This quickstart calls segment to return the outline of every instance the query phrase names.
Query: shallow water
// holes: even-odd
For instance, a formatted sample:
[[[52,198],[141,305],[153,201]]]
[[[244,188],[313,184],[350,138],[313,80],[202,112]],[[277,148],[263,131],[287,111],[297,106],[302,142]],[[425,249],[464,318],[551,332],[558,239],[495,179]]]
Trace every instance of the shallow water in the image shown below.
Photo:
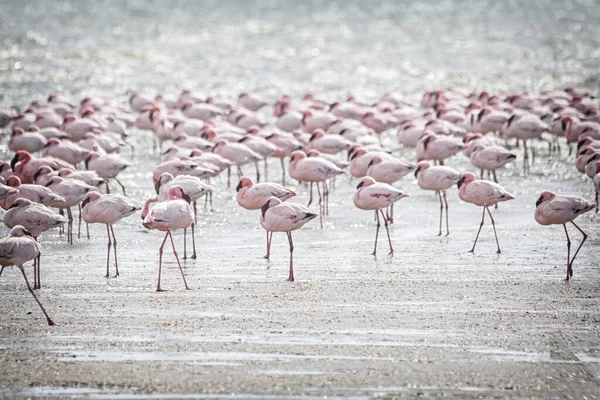
[[[592,186],[574,170],[572,157],[547,157],[545,145],[540,145],[532,176],[522,177],[520,159],[499,173],[500,183],[517,196],[494,212],[503,253],[497,256],[492,230],[485,225],[475,254],[468,254],[479,224],[480,209],[459,201],[455,188],[449,191],[451,237],[438,238],[438,201],[432,194],[420,191],[410,175],[398,184],[412,196],[399,202],[390,234],[396,253],[389,258],[383,230],[377,259],[371,256],[375,228],[372,213],[355,210],[351,200],[357,182],[338,178],[323,231],[316,220],[294,234],[296,283],[287,283],[288,245],[283,235],[274,236],[271,262],[264,260],[264,232],[258,223],[258,213],[241,210],[222,179],[216,181],[214,211],[200,209],[197,232],[199,259],[182,261],[191,291],[185,291],[173,257],[166,251],[162,293],[154,293],[161,234],[143,229],[137,214],[116,225],[121,277],[104,279],[106,242],[104,227],[90,226],[92,240],[80,239],[70,249],[56,231],[44,234],[41,299],[58,326],[46,327],[16,268],[5,271],[0,281],[0,398],[30,397],[113,398],[282,398],[286,399],[365,398],[398,395],[465,398],[496,397],[540,398],[597,395],[600,348],[599,250],[600,232],[597,216],[588,214],[577,219],[590,236],[575,262],[573,283],[564,283],[565,235],[560,227],[540,227],[532,220],[535,201],[543,189],[592,197]],[[387,90],[397,90],[416,102],[424,89],[449,86],[538,91],[578,84],[597,89],[600,83],[600,9],[594,1],[470,2],[382,2],[375,8],[356,1],[283,5],[276,2],[188,2],[173,8],[169,2],[57,2],[9,0],[1,4],[0,81],[1,103],[21,105],[58,90],[74,97],[96,94],[124,103],[130,89],[176,93],[184,86],[231,99],[243,90],[255,91],[272,99],[284,92],[297,95],[309,90],[330,100],[352,93],[372,99]],[[135,165],[122,175],[130,196],[140,203],[153,194],[149,173],[160,157],[151,153],[151,135],[132,129],[136,153],[123,152]],[[459,155],[449,165],[462,170],[472,169],[467,159]],[[308,202],[307,188],[292,186],[302,204]],[[279,162],[270,162],[269,178],[280,178]],[[397,154],[414,160],[413,151],[399,150]],[[174,234],[181,255],[182,234]]]

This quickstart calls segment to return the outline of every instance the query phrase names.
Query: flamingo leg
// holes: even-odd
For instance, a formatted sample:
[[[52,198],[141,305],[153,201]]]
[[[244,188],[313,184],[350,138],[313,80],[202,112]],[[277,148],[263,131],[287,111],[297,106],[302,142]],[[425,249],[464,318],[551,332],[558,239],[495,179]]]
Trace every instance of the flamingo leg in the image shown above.
[[[188,286],[186,281],[185,276],[180,263],[177,252],[176,251],[171,231],[168,231],[168,235],[170,238],[172,246],[173,252],[178,263],[179,268],[184,282],[185,288],[187,290],[191,290]]]
[[[194,219],[194,223],[198,222],[197,221],[197,201],[194,201],[193,203]]]
[[[389,209],[389,216],[388,220],[389,224],[393,224],[394,222],[393,212],[394,208],[394,203],[392,203]]]
[[[493,178],[495,183],[498,183],[497,175],[496,174],[496,170],[492,170]]]
[[[87,239],[90,240],[89,227],[89,225],[86,221],[86,229],[87,235]]]
[[[41,253],[39,253],[37,257],[37,261],[36,265],[37,271],[37,289],[41,289],[41,268],[40,270],[41,262]]]
[[[313,201],[313,184],[314,183],[310,182],[310,192],[309,201],[307,205],[309,208]]]
[[[319,198],[318,200],[320,221],[320,226],[322,230],[323,228],[323,217],[322,219],[323,212],[323,208],[321,192],[320,189],[318,181],[316,185]],[[312,191],[312,187],[311,188],[311,193]],[[312,182],[311,185],[312,186]]]
[[[267,157],[265,157],[263,158],[264,168],[264,175],[265,181],[268,181],[268,168]]]
[[[122,189],[123,193],[123,195],[126,195],[125,186],[118,180],[119,179],[115,177],[114,180],[119,184]]]
[[[73,243],[72,233],[73,217],[70,207],[67,207],[68,222],[67,227],[67,235],[68,243],[72,245]]]
[[[445,205],[446,215],[446,225],[447,231],[446,236],[449,236],[449,222],[448,207],[447,196],[445,191],[442,192],[442,193]]]
[[[112,225],[108,225],[112,234],[114,250],[115,262],[115,268],[116,272],[114,276],[115,278],[119,276],[118,264],[117,249],[117,242]]]
[[[387,220],[386,220],[382,210],[379,210],[384,221],[384,226],[386,230],[390,251],[388,254],[388,255],[392,255],[394,251],[392,245],[389,231],[388,224]]]
[[[496,230],[495,226],[495,222],[491,213],[488,206],[485,206],[484,209],[486,209],[489,215],[491,220],[494,233],[497,245],[497,253],[500,254],[501,252],[498,239]]]
[[[293,264],[293,252],[294,248],[292,238],[291,232],[286,232],[288,238],[290,249],[290,255],[289,274],[288,281],[292,282],[294,281]]]
[[[78,206],[78,240],[80,239],[81,227],[82,218],[81,215],[81,203],[79,203]]]
[[[440,204],[440,209],[439,228],[439,232],[437,236],[441,236],[442,234],[442,229],[443,211],[443,203],[441,194],[438,190],[436,193],[438,196]]]
[[[599,204],[599,191],[595,191],[595,198],[596,208],[595,213],[598,213],[598,209],[600,205]]]
[[[228,167],[227,170],[227,188],[230,188],[231,172],[231,167]]]
[[[571,278],[573,274],[572,267],[573,263],[577,255],[582,247],[588,236],[585,232],[581,229],[572,221],[570,222],[582,233],[583,237],[582,241],[578,247],[573,257],[570,262],[569,267],[570,276]]]
[[[380,227],[380,223],[378,211],[376,209],[375,213],[376,221],[377,221],[376,228],[376,234],[374,248],[372,254],[374,256],[376,256],[377,245],[378,235]]]
[[[3,265],[2,268],[0,270],[0,276],[1,276],[5,268]]]
[[[322,183],[323,187],[324,203],[324,207],[325,215],[328,215],[329,213],[329,190],[327,186],[327,182],[325,181]]]
[[[571,272],[570,252],[571,247],[571,243],[566,226],[566,224],[563,224],[567,240],[567,266],[566,279],[564,280],[568,281],[570,280]]]
[[[184,252],[183,259],[186,260],[187,258],[187,228],[184,228]]]
[[[266,236],[267,250],[267,254],[262,258],[269,260],[270,255],[270,251],[271,243],[273,232],[266,231]]]
[[[483,225],[484,225],[485,213],[485,206],[483,209],[482,220],[481,220],[479,229],[475,240],[472,249],[468,252],[474,252],[477,241]]]
[[[257,182],[257,183],[260,182],[260,173],[258,161],[255,161],[256,176]]]
[[[160,285],[161,275],[162,264],[163,250],[164,246],[169,235],[170,231],[168,231],[165,235],[164,239],[159,249],[159,265],[158,278],[158,282],[156,291],[158,292],[162,292],[163,290]]]
[[[48,315],[46,311],[37,297],[33,291],[29,283],[22,264],[17,266],[18,267],[22,273],[23,276],[25,280],[28,290],[32,295],[40,307],[46,318],[49,326],[51,326],[55,325],[55,324]]]
[[[283,156],[282,158],[280,158],[281,167],[282,171],[282,185],[285,186],[286,182],[286,172],[284,162]]]
[[[34,284],[33,288],[35,289],[39,288],[37,286],[37,256],[34,260],[33,265]]]
[[[193,259],[196,259],[197,257],[196,253],[195,238],[195,223],[193,223],[191,227],[192,233],[192,237],[193,253],[191,257],[189,258]]]
[[[110,194],[109,179],[107,179],[105,183],[106,185],[106,193],[109,194]]]
[[[523,141],[524,151],[524,172],[526,176],[529,172],[529,154],[527,148],[527,144],[526,140]]]
[[[238,181],[243,175],[243,173],[241,169],[240,165],[236,165],[237,167]]]
[[[106,268],[106,273],[105,277],[107,278],[110,276],[109,272],[109,268],[110,254],[112,242],[111,241],[111,237],[109,225],[106,225],[108,239],[107,248]]]

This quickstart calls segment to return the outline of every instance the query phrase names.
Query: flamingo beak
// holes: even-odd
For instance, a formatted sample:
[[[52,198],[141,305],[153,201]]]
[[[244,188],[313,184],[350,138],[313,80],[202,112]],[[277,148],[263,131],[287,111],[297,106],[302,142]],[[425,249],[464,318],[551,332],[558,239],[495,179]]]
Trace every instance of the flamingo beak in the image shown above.
[[[543,200],[541,196],[540,196],[536,202],[536,207],[537,207],[541,204]]]
[[[415,171],[414,175],[416,179],[416,176],[417,178],[419,171],[420,173],[421,167],[418,167]]]
[[[236,188],[236,192],[239,192],[243,186],[242,187],[242,182],[240,181],[237,186]]]
[[[459,190],[464,181],[464,177],[462,177],[458,180],[457,185],[457,186]]]

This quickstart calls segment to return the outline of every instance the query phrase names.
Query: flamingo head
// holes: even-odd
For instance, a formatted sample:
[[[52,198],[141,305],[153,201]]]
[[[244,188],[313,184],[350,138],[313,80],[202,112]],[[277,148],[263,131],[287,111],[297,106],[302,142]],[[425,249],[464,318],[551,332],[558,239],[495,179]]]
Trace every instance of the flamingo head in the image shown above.
[[[556,194],[550,191],[543,191],[540,195],[540,196],[536,202],[536,207],[537,207],[544,202],[549,200],[556,196]]]
[[[242,176],[236,188],[236,192],[238,192],[243,188],[248,188],[252,186],[253,186],[253,182],[251,178],[244,176]]]
[[[469,172],[466,173],[463,173],[457,183],[457,187],[460,189],[463,184],[467,184],[476,180],[476,176]]]

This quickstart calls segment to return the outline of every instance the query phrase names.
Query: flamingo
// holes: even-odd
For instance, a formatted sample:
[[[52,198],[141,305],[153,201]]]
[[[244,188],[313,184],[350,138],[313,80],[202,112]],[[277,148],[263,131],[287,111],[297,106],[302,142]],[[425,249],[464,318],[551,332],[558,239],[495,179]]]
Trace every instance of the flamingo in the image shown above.
[[[597,207],[596,204],[592,203],[580,196],[570,195],[558,195],[550,191],[543,191],[537,201],[534,215],[535,221],[542,225],[562,224],[567,238],[567,264],[566,281],[569,281],[573,274],[572,265],[578,253],[586,240],[588,236],[580,227],[573,222],[579,215],[586,213]],[[583,238],[572,259],[570,257],[570,251],[571,243],[566,225],[569,221],[578,230],[582,233]]]
[[[95,171],[101,178],[105,179],[107,193],[110,193],[109,182],[110,179],[114,179],[121,187],[124,195],[125,195],[125,186],[118,180],[117,175],[122,171],[131,165],[130,164],[116,155],[101,155],[96,152],[91,152],[85,162],[86,170]]]
[[[175,247],[171,231],[177,229],[182,229],[190,227],[194,222],[194,213],[189,203],[190,198],[179,185],[173,185],[168,192],[168,200],[157,205],[150,211],[143,221],[143,225],[149,229],[155,229],[166,232],[164,239],[159,249],[159,263],[158,282],[156,291],[159,292],[163,291],[160,285],[162,262],[163,249],[167,239],[170,238],[174,255],[177,261],[184,283],[186,290],[190,290],[187,284]]]
[[[392,158],[385,160],[378,156],[374,156],[368,165],[367,176],[372,177],[375,181],[389,184],[391,185],[406,175],[411,171],[416,169],[415,165],[404,160]],[[393,210],[394,204],[392,203],[389,209],[389,214],[387,215],[387,219],[390,224],[393,224]]]
[[[110,277],[109,269],[111,243],[114,247],[115,267],[115,277],[119,276],[117,253],[117,241],[114,232],[113,225],[120,220],[133,214],[141,208],[125,196],[118,194],[107,194],[103,195],[94,191],[86,194],[81,206],[82,210],[81,212],[83,220],[87,223],[101,223],[106,225],[108,239],[106,269],[106,277]]]
[[[275,183],[266,182],[254,184],[250,177],[242,177],[239,182],[236,188],[237,193],[236,198],[237,201],[240,206],[248,210],[258,210],[263,206],[270,197],[275,197],[283,201],[285,201],[296,195],[293,191]],[[272,236],[272,232],[267,231],[267,252],[264,258],[269,260],[270,254],[270,245]]]
[[[181,186],[189,197],[191,202],[193,202],[194,216],[194,222],[191,227],[192,235],[193,253],[191,256],[192,259],[196,259],[195,235],[195,226],[197,218],[196,203],[201,197],[212,193],[213,189],[210,185],[203,183],[200,178],[189,175],[182,175],[174,176],[166,172],[160,175],[159,181],[154,185],[158,196],[146,202],[142,216],[143,219],[147,215],[149,207],[149,203],[158,201],[162,202],[168,200],[168,191],[173,185],[177,185]],[[187,229],[184,227],[184,253],[183,260],[187,259]]]
[[[301,204],[288,202],[283,202],[278,198],[271,196],[261,208],[261,212],[260,225],[268,232],[286,232],[289,243],[290,255],[289,274],[288,281],[294,282],[293,263],[293,251],[294,249],[291,232],[300,228],[317,216],[317,214]],[[270,249],[270,239],[267,244]]]
[[[364,210],[374,210],[377,222],[375,243],[372,255],[376,257],[377,242],[380,225],[379,212],[383,218],[390,249],[389,255],[394,253],[389,233],[388,222],[383,213],[382,209],[390,206],[401,199],[410,196],[386,183],[377,182],[371,177],[363,177],[359,183],[353,199],[354,205],[358,208]]]
[[[419,141],[417,145],[417,161],[428,160],[433,160],[434,162],[438,162],[442,165],[444,164],[444,160],[455,155],[464,149],[464,145],[453,138],[449,138],[444,135],[439,135],[432,132],[424,132],[424,134]]]
[[[11,168],[14,172],[21,180],[22,183],[30,184],[34,182],[33,177],[35,173],[43,166],[48,166],[54,170],[57,170],[61,168],[65,168],[74,169],[73,166],[62,160],[56,158],[50,157],[35,158],[29,153],[20,149],[15,154],[10,164]]]
[[[72,230],[73,218],[71,207],[78,205],[83,201],[88,192],[96,188],[79,180],[69,179],[64,179],[58,176],[55,176],[45,185],[57,193],[63,199],[53,201],[51,206],[61,209],[67,209],[68,220],[67,229],[67,239],[69,244],[73,244]],[[81,209],[79,215],[81,220]]]
[[[454,169],[446,166],[431,166],[427,161],[422,161],[417,164],[417,167],[415,173],[419,187],[424,190],[432,190],[436,192],[440,202],[440,212],[439,231],[438,236],[441,236],[442,232],[442,225],[444,207],[446,211],[446,225],[447,231],[446,236],[449,236],[449,227],[448,204],[446,194],[446,190],[455,184],[458,183],[461,177],[461,173]]]
[[[52,156],[63,160],[75,166],[85,159],[89,154],[88,150],[80,146],[69,141],[61,141],[56,138],[49,138],[43,152],[42,151],[43,156]]]
[[[35,184],[22,184],[18,176],[12,175],[6,180],[6,184],[11,187],[18,189],[18,192],[13,193],[0,199],[0,207],[4,209],[9,209],[14,202],[19,198],[26,198],[34,202],[46,205],[52,205],[54,202],[64,200],[56,193],[51,189],[41,185]]]
[[[321,228],[323,227],[322,222],[322,213],[327,213],[328,191],[325,181],[338,175],[346,173],[331,162],[321,157],[308,157],[303,151],[294,151],[291,155],[289,169],[289,173],[292,178],[302,182],[310,182],[310,197],[307,206],[310,206],[313,200],[312,184],[316,183],[319,199],[320,218]],[[319,183],[323,184],[323,197],[322,199]],[[325,204],[323,204],[323,198],[325,198]]]
[[[41,204],[32,202],[31,200],[24,198],[18,198],[4,215],[4,224],[10,228],[21,225],[32,234],[33,238],[37,240],[37,237],[46,230],[64,225],[67,221],[64,217]],[[41,288],[40,254],[34,262],[34,289]]]
[[[32,153],[42,150],[47,143],[47,139],[43,135],[38,132],[24,132],[24,130],[17,127],[13,129],[13,130],[8,142],[8,148],[13,151],[17,151],[22,150]]]
[[[495,222],[488,207],[494,205],[500,202],[511,200],[515,198],[513,195],[496,183],[483,180],[477,180],[475,176],[471,173],[463,173],[457,183],[459,190],[459,196],[463,201],[483,207],[483,214],[479,229],[472,249],[468,252],[474,252],[475,247],[482,227],[484,223],[486,209],[490,217],[495,236],[497,247],[497,253],[501,253],[495,226]]]
[[[477,168],[481,169],[481,179],[483,179],[483,171],[492,171],[494,182],[498,183],[496,174],[496,170],[517,158],[517,156],[504,148],[497,146],[486,146],[482,144],[471,145],[472,149],[470,156],[471,163]]]
[[[53,326],[55,324],[49,316],[32,289],[25,273],[23,265],[24,263],[39,257],[40,251],[38,243],[31,236],[30,232],[20,225],[15,225],[11,230],[9,236],[0,239],[0,264],[2,267],[1,274],[3,269],[8,266],[17,266],[21,272],[25,280],[28,289],[40,307],[46,318],[48,325]]]
[[[218,140],[212,150],[215,153],[229,160],[236,165],[238,172],[238,178],[242,178],[243,174],[241,170],[241,166],[247,163],[254,162],[262,160],[262,156],[251,149],[243,143],[229,143],[224,140]],[[228,189],[230,186],[230,182],[231,168],[228,168]],[[257,165],[256,168],[257,181],[260,181],[260,173]]]

